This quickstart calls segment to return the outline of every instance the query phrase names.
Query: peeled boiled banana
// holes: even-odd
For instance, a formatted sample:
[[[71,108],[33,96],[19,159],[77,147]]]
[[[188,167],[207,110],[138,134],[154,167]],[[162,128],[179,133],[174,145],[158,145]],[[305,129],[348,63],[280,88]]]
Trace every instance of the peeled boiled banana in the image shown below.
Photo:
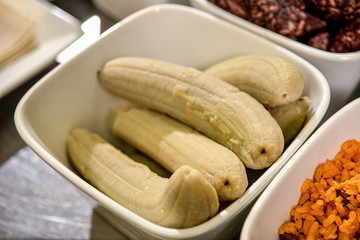
[[[184,124],[161,113],[146,109],[134,108],[124,108],[118,110],[113,126],[113,133],[150,157],[171,172],[174,172],[182,166],[187,165],[191,166],[203,173],[204,175],[215,188],[221,201],[232,201],[240,197],[246,190],[248,183],[246,171],[244,166],[237,156],[233,152]]]
[[[310,113],[310,106],[311,100],[306,96],[302,96],[294,102],[272,108],[268,109],[270,113],[278,123],[282,130],[284,135],[285,145],[289,144],[296,136],[302,128],[306,120]]]
[[[120,57],[106,62],[98,71],[98,78],[103,87],[119,96],[144,106],[167,114],[187,124],[233,151],[247,167],[254,169],[262,169],[271,165],[282,153],[284,146],[284,139],[281,129],[278,124],[262,104],[248,94],[220,79],[204,73],[195,69],[159,60],[136,57]]]
[[[171,175],[172,174],[161,165],[155,161],[144,154],[137,152],[138,153],[133,152],[135,153],[127,154],[130,158],[139,163],[146,165],[152,171],[158,175],[162,177],[164,177],[169,178]]]
[[[219,206],[219,202],[217,194],[214,188],[199,171],[189,166],[185,165],[176,170],[170,178],[164,178],[159,176],[153,172],[146,166],[134,161],[99,136],[85,129],[77,128],[72,131],[67,140],[67,147],[69,155],[74,165],[81,175],[95,187],[123,206],[148,220],[163,226],[177,228],[184,228],[194,226],[207,220],[217,213]]]
[[[267,107],[273,107],[286,104],[295,101],[302,95],[304,84],[302,74],[296,66],[284,58],[270,54],[249,54],[225,60],[215,64],[204,70],[205,73],[215,76],[227,82],[248,93],[260,102]]]

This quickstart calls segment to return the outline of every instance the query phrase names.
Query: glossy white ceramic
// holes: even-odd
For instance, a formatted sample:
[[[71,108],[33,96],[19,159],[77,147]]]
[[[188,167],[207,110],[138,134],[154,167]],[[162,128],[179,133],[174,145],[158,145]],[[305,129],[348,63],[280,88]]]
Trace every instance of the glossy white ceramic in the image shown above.
[[[131,239],[223,239],[240,234],[241,222],[246,215],[244,211],[310,135],[320,122],[328,106],[330,97],[329,86],[324,76],[311,64],[283,47],[204,12],[190,7],[172,4],[163,4],[149,7],[141,10],[124,19],[104,33],[98,40],[83,51],[49,73],[27,92],[18,105],[15,115],[15,121],[18,132],[27,144],[45,161],[67,179],[97,201],[103,208],[102,214]],[[244,195],[219,212],[215,217],[200,225],[185,229],[175,229],[165,228],[152,223],[136,215],[119,205],[90,185],[76,174],[70,166],[65,147],[65,139],[74,127],[84,127],[99,134],[115,145],[117,140],[112,136],[109,125],[109,118],[112,112],[124,104],[124,100],[111,95],[101,87],[97,79],[97,69],[107,60],[111,58],[130,55],[155,58],[201,69],[227,58],[250,53],[273,53],[284,57],[298,66],[303,75],[305,87],[304,94],[311,98],[312,114],[302,131],[277,161],[269,168],[263,171],[249,171],[248,176],[251,184]]]
[[[241,240],[261,240],[266,239],[271,240],[275,240],[279,239],[277,232],[278,228],[284,222],[289,219],[289,214],[290,210],[297,202],[300,196],[300,188],[303,182],[307,178],[312,179],[315,170],[318,165],[326,161],[326,159],[333,159],[340,148],[342,143],[350,139],[356,139],[360,142],[360,98],[351,102],[341,109],[317,129],[313,134],[282,169],[257,200],[249,214],[244,224],[241,235]]]
[[[95,7],[100,11],[113,19],[119,21],[131,14],[143,8],[151,6],[157,4],[162,4],[169,3],[180,4],[189,5],[188,0],[129,0],[92,0]]]
[[[360,85],[360,51],[349,53],[333,53],[317,49],[293,40],[254,24],[230,13],[206,0],[189,0],[190,4],[194,7],[226,20],[236,25],[253,32],[285,47],[307,60],[320,70],[328,80],[331,90],[331,100],[326,118],[330,116],[340,108],[347,103],[349,98],[359,83]]]

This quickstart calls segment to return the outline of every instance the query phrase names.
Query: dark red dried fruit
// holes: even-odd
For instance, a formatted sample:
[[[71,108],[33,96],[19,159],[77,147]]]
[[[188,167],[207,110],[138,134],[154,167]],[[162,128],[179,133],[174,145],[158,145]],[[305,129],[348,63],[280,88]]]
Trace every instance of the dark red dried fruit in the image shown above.
[[[246,1],[238,0],[208,0],[211,2],[215,5],[235,15],[244,19],[248,20],[247,7]]]
[[[341,53],[359,51],[360,49],[360,0],[209,0],[209,1],[233,14],[260,26],[292,39],[322,50]]]
[[[328,19],[336,19],[334,20],[341,19],[353,19],[360,16],[360,1],[358,0],[308,0],[315,8],[323,12]]]
[[[342,53],[358,51],[360,50],[360,18],[357,18],[344,27],[340,28],[340,29],[337,34],[333,37],[330,49],[331,52],[337,52]]]
[[[209,1],[222,8],[225,10],[226,10],[235,15],[247,20],[247,11],[245,7],[245,3],[244,3],[240,0],[209,0]]]
[[[310,38],[308,42],[307,43],[308,45],[322,50],[327,51],[329,47],[330,39],[329,41],[330,33],[328,32],[323,32],[318,34],[317,34]]]
[[[293,39],[297,39],[297,37],[304,35],[304,29],[306,22],[307,15],[303,12],[301,7],[301,3],[298,3],[293,6],[291,5],[285,4],[285,2],[276,0],[261,0],[257,1],[249,0],[249,5],[250,21],[258,25]]]
[[[305,11],[306,6],[303,0],[208,0],[216,5],[232,13],[253,23],[288,37],[296,40],[297,38],[309,33],[325,28],[327,24],[326,21],[316,17]]]

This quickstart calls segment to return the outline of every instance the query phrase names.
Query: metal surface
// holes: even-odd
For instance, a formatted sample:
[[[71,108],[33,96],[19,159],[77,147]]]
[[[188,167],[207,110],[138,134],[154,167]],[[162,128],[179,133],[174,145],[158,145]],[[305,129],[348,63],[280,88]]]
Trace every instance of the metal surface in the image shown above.
[[[58,65],[54,60],[48,67],[21,86],[0,99],[0,239],[125,239],[125,237],[101,217],[97,211],[97,204],[86,195],[77,189],[69,182],[50,167],[29,148],[24,143],[16,131],[13,118],[17,103],[29,88],[55,67]],[[115,23],[115,22],[95,10],[90,1],[82,0],[71,1],[63,0],[51,1],[51,3],[61,8],[83,22],[95,15],[99,16],[101,20],[101,33]]]
[[[126,239],[122,235],[101,218],[96,211],[97,204],[86,195],[78,190],[64,178],[51,168],[28,147],[23,147],[16,153],[0,166],[0,235],[1,239],[37,239],[41,238],[46,239]]]

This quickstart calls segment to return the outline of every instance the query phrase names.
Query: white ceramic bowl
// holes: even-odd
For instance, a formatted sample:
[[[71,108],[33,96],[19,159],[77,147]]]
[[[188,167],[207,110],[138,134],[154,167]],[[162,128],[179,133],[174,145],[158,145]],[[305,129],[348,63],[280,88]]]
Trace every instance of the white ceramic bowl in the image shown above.
[[[312,179],[315,170],[318,165],[325,162],[327,158],[332,160],[340,149],[342,143],[350,139],[356,139],[360,142],[360,98],[354,100],[341,109],[316,130],[314,134],[310,137],[283,168],[269,185],[255,203],[244,224],[241,234],[241,240],[274,240],[279,239],[277,231],[281,224],[289,219],[289,213],[292,206],[296,205],[300,195],[300,188],[303,182],[307,178]]]
[[[15,121],[18,132],[27,144],[45,161],[67,179],[80,189],[99,202],[105,216],[130,238],[150,239],[154,238],[167,239],[216,239],[234,236],[240,232],[244,209],[252,202],[315,129],[324,115],[328,106],[330,97],[329,86],[324,76],[312,65],[300,57],[268,40],[262,38],[246,30],[241,29],[202,11],[182,5],[164,4],[143,9],[128,17],[112,27],[93,44],[68,61],[54,69],[29,90],[19,103],[15,115]],[[304,77],[304,95],[311,97],[313,113],[299,135],[276,162],[265,171],[252,171],[248,173],[251,184],[245,194],[208,221],[198,226],[186,229],[171,229],[156,225],[134,214],[116,203],[89,184],[73,172],[66,154],[65,139],[74,127],[83,127],[98,133],[109,141],[114,142],[107,120],[110,112],[122,105],[124,101],[111,95],[101,87],[97,79],[97,70],[107,59],[128,55],[156,58],[201,69],[227,58],[250,53],[271,53],[280,55],[297,65]]]
[[[331,100],[326,118],[330,116],[347,103],[357,85],[360,84],[360,51],[349,53],[333,53],[317,49],[296,41],[264,28],[250,22],[230,13],[206,0],[189,0],[190,4],[194,7],[205,11],[255,33],[281,45],[287,48],[307,60],[320,70],[324,74],[328,81],[331,89]]]
[[[188,5],[188,0],[92,0],[95,7],[103,13],[115,20],[118,21],[122,20],[125,17],[141,9],[152,5],[169,3],[180,4]]]

